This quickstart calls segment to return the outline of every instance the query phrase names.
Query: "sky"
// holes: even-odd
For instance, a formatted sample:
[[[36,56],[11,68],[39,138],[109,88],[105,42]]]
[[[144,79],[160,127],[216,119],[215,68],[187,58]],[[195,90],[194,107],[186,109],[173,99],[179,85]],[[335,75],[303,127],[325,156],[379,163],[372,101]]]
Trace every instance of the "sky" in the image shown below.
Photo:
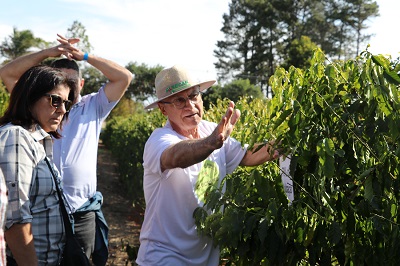
[[[217,41],[225,39],[221,31],[223,23],[223,14],[228,12],[230,0],[37,0],[33,1],[25,0],[15,0],[11,1],[2,1],[0,16],[0,42],[12,33],[13,26],[20,30],[31,30],[35,36],[50,42],[55,41],[58,33],[65,35],[68,29],[74,21],[79,21],[86,29],[86,33],[89,37],[89,41],[94,48],[92,53],[115,62],[124,66],[130,62],[134,62],[152,67],[158,65],[169,67],[178,64],[185,66],[196,80],[217,79],[214,64],[217,60],[214,56]],[[369,42],[370,46],[369,51],[375,54],[386,54],[396,58],[400,55],[400,36],[397,32],[396,18],[400,9],[400,0],[377,0],[380,10],[380,16],[368,22],[370,27],[367,32],[373,35]]]

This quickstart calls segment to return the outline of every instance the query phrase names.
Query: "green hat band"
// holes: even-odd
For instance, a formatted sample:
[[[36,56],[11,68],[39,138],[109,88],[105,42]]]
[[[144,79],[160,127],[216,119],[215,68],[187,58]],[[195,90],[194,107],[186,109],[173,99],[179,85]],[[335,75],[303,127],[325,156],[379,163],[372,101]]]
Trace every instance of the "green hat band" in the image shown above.
[[[175,84],[171,86],[167,87],[165,91],[170,94],[174,93],[183,89],[189,88],[190,87],[190,83],[187,81],[182,81],[182,82]]]

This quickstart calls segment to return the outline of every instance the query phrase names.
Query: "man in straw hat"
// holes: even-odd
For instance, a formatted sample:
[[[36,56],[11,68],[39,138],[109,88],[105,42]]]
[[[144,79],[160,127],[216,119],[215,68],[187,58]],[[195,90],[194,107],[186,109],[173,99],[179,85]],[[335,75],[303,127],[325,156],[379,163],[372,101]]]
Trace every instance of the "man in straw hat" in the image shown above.
[[[199,236],[196,229],[193,213],[196,208],[203,206],[204,192],[208,184],[218,184],[226,174],[232,173],[238,165],[247,166],[255,166],[277,158],[280,154],[270,146],[266,145],[254,153],[242,147],[241,143],[229,136],[240,116],[240,111],[234,108],[234,103],[230,102],[226,112],[218,124],[202,120],[203,112],[203,101],[200,93],[214,84],[214,80],[199,83],[190,78],[186,70],[180,66],[174,66],[163,70],[157,75],[155,81],[157,100],[145,108],[148,109],[158,107],[167,118],[166,126],[155,130],[151,135],[145,145],[143,160],[144,172],[144,192],[146,203],[145,216],[140,235],[140,248],[136,262],[141,266],[170,265],[219,265],[219,249],[213,247],[212,239],[204,236]]]

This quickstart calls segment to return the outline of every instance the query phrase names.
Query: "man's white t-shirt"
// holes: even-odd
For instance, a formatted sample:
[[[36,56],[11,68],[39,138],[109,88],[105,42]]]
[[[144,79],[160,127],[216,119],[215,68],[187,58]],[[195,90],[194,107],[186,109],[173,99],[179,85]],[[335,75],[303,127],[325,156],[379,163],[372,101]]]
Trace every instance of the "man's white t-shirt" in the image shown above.
[[[207,187],[202,183],[220,183],[224,176],[233,172],[245,155],[246,151],[239,142],[232,138],[228,138],[220,149],[216,150],[204,161],[184,169],[180,168],[171,169],[161,172],[160,159],[162,152],[168,147],[173,144],[186,139],[173,130],[168,120],[165,126],[154,131],[146,143],[144,151],[144,178],[143,182],[146,205],[145,215],[140,236],[140,247],[137,262],[140,266],[171,265],[175,266],[184,265],[219,265],[219,248],[213,248],[212,238],[199,236],[195,224],[193,213],[196,208],[203,206],[203,193],[196,194],[196,192],[203,191]],[[215,123],[203,121],[198,126],[199,133],[201,138],[209,136],[216,127]]]
[[[60,131],[62,138],[58,139],[54,139],[53,154],[54,152],[54,162],[59,170],[63,179],[63,188],[66,199],[73,213],[89,200],[96,193],[97,187],[97,158],[99,137],[101,132],[102,123],[107,117],[119,101],[109,102],[103,87],[96,93],[93,93],[83,96],[71,109],[68,118]]]

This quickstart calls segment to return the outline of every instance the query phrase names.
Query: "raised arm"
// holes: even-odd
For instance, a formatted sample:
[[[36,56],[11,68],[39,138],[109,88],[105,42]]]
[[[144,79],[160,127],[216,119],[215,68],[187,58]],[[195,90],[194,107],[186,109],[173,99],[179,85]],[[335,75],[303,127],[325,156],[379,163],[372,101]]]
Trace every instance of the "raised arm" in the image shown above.
[[[132,73],[125,68],[109,60],[99,57],[93,55],[89,55],[87,62],[102,72],[103,74],[109,81],[105,86],[104,90],[107,97],[110,102],[116,101],[120,99],[124,94],[128,87],[132,79]]]
[[[202,161],[206,159],[213,151],[222,147],[224,141],[229,137],[233,130],[236,123],[240,116],[240,111],[234,108],[234,103],[230,102],[228,109],[213,133],[207,137],[199,139],[194,139],[181,141],[167,148],[161,155],[161,167],[162,171],[174,168],[185,168],[189,166]]]
[[[230,102],[229,107],[217,127],[210,136],[200,139],[194,139],[181,141],[167,148],[161,155],[161,167],[162,171],[174,168],[185,168],[189,166],[202,161],[206,159],[213,151],[222,147],[224,141],[229,137],[233,130],[236,123],[240,116],[240,111],[234,108],[234,103]],[[258,149],[259,145],[256,145],[251,151],[247,151],[240,164],[243,166],[256,166],[280,157],[279,148],[275,147],[274,142],[273,141]]]
[[[112,61],[90,54],[87,59],[87,62],[97,69],[103,73],[103,74],[109,81],[105,86],[105,92],[107,97],[110,102],[119,100],[123,95],[128,87],[132,79],[132,73],[124,67],[123,67]],[[85,53],[77,49],[75,50],[71,50],[72,59],[79,60],[84,60]],[[71,43],[71,39],[67,39],[59,34],[58,36],[58,41],[62,44],[67,45]]]
[[[20,77],[25,71],[34,66],[40,64],[44,60],[48,58],[61,56],[63,54],[68,57],[70,56],[69,52],[74,48],[69,44],[59,44],[59,45],[36,52],[32,53],[19,57],[3,66],[0,70],[0,77],[10,94],[16,83]],[[71,44],[76,43],[79,39],[70,39]]]

